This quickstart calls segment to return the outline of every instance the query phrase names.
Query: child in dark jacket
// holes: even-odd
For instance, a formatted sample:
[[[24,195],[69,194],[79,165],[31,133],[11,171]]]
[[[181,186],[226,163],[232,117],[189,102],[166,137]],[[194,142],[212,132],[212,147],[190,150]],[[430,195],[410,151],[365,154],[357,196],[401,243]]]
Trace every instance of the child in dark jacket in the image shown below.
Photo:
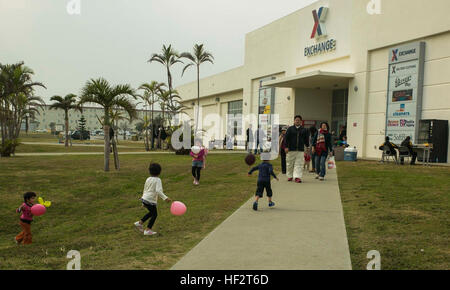
[[[271,182],[270,177],[273,176],[278,182],[279,180],[273,171],[273,167],[267,160],[263,160],[263,162],[256,167],[252,168],[248,174],[249,177],[254,171],[259,170],[258,180],[257,184],[256,199],[253,205],[253,210],[258,211],[258,203],[259,199],[263,197],[264,188],[266,192],[269,202],[269,207],[274,207],[275,203],[272,200],[273,193],[271,187]]]

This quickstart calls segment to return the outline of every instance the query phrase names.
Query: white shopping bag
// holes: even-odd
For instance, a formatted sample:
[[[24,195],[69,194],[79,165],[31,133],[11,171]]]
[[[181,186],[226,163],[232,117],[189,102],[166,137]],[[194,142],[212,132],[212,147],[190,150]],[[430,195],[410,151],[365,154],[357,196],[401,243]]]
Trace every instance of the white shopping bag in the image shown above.
[[[328,163],[328,169],[331,170],[336,168],[335,159],[335,157],[333,156],[329,158]]]

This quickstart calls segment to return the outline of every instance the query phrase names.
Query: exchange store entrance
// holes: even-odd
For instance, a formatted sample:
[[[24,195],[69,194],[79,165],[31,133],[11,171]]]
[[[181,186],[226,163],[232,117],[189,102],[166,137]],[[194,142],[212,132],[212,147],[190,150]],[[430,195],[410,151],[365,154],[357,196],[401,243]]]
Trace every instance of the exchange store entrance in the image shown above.
[[[340,90],[333,90],[332,95],[332,114],[331,131],[335,131],[335,136],[339,137],[339,136],[344,128],[346,129],[347,124],[348,108],[348,89],[344,89]]]

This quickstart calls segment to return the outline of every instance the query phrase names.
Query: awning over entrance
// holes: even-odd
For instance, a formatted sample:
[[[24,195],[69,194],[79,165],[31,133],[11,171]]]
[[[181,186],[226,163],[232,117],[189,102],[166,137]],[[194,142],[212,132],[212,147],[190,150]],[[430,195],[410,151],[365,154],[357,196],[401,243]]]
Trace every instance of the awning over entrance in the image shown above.
[[[322,71],[318,70],[320,71],[315,71],[284,78],[270,81],[263,82],[263,86],[273,87],[290,88],[298,88],[321,89],[337,89],[348,88],[348,81],[354,78],[354,74],[350,73],[330,72]]]

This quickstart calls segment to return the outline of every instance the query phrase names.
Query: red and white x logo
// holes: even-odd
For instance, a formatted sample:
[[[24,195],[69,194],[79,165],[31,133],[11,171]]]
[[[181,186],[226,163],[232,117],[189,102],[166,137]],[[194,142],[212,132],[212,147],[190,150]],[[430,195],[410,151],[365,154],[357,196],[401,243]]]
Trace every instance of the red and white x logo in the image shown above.
[[[311,39],[316,38],[316,39],[327,35],[326,28],[324,23],[326,19],[328,8],[326,7],[320,7],[318,11],[316,10],[313,11],[313,17],[315,22],[311,37]]]

